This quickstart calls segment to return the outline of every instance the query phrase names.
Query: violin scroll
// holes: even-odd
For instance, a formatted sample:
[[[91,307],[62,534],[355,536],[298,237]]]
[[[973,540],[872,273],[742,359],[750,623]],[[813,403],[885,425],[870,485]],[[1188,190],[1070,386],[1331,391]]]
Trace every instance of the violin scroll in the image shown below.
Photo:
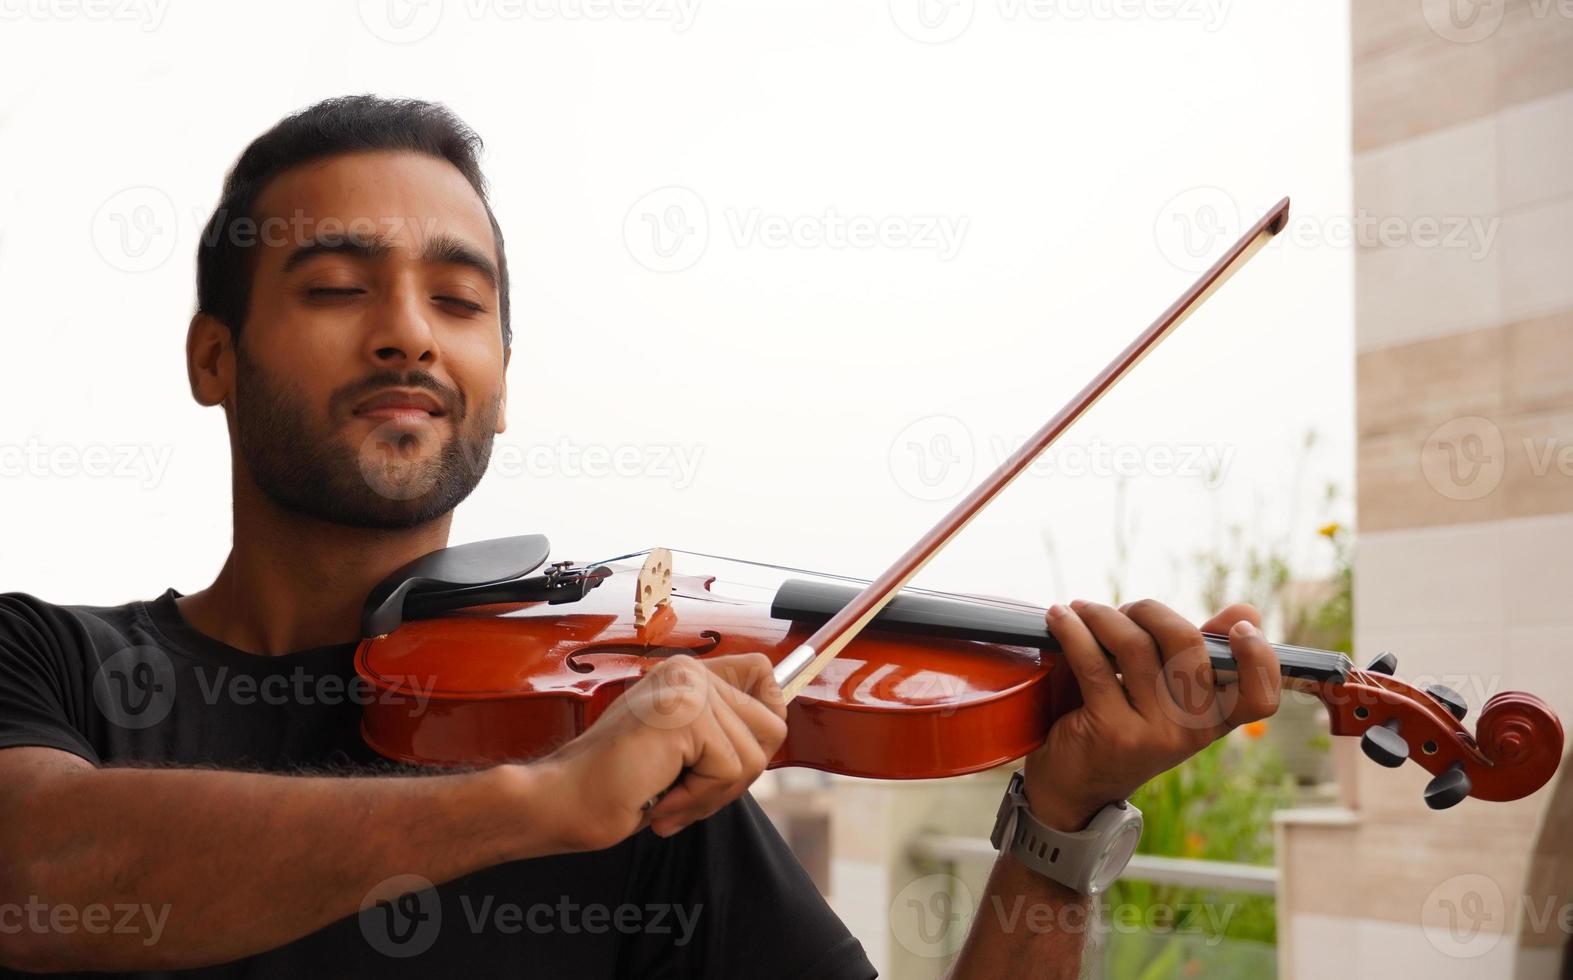
[[[1532,694],[1514,691],[1495,694],[1485,705],[1476,728],[1475,740],[1479,750],[1498,772],[1503,773],[1503,781],[1517,790],[1513,795],[1487,796],[1474,795],[1483,799],[1514,799],[1539,789],[1554,775],[1561,761],[1564,737],[1559,719],[1546,703]]]
[[[1562,756],[1564,734],[1558,718],[1542,700],[1525,692],[1502,692],[1487,700],[1473,735],[1461,724],[1469,711],[1461,695],[1435,683],[1421,690],[1392,675],[1397,662],[1386,654],[1364,671],[1353,672],[1345,685],[1325,685],[1319,693],[1328,707],[1333,734],[1359,736],[1366,755],[1381,765],[1395,768],[1412,759],[1433,774],[1423,796],[1431,809],[1446,809],[1469,797],[1489,801],[1509,801],[1525,797],[1545,785],[1556,772]]]

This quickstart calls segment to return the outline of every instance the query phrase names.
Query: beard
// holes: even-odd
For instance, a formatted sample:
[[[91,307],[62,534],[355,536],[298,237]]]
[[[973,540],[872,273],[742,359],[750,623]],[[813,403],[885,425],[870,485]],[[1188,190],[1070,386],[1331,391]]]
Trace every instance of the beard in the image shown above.
[[[391,421],[375,428],[356,449],[342,443],[331,428],[315,421],[303,391],[266,372],[246,355],[244,344],[236,345],[235,433],[238,453],[257,488],[284,510],[337,525],[366,529],[401,530],[419,526],[450,512],[473,491],[486,470],[493,444],[499,401],[494,399],[472,418],[462,391],[449,400],[451,433],[443,440],[437,419],[413,426]],[[445,394],[445,389],[420,370],[406,376],[390,369],[336,392],[330,400],[329,420],[346,415],[353,399],[390,386],[414,387]]]

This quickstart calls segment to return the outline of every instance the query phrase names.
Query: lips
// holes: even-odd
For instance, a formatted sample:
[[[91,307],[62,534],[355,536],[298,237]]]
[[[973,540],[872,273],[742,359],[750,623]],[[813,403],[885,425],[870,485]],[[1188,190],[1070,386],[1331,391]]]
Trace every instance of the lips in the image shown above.
[[[424,391],[409,389],[387,389],[357,404],[353,411],[356,416],[380,419],[422,419],[442,417],[447,414],[441,404],[432,396]]]

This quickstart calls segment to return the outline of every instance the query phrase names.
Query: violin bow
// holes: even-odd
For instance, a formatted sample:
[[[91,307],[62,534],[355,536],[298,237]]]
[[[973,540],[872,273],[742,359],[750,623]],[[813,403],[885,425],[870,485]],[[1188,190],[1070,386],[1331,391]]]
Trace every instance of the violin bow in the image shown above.
[[[1286,197],[1279,201],[1150,325],[1044,425],[878,577],[775,666],[774,676],[787,702],[792,701],[862,631],[929,561],[1075,422],[1286,225],[1290,200]]]

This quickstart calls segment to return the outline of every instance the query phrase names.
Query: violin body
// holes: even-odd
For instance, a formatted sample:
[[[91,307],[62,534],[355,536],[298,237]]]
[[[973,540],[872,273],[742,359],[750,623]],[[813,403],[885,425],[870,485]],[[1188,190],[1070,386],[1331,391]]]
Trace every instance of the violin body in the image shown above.
[[[1038,610],[1019,604],[921,596],[906,588],[918,571],[1031,463],[1287,223],[1287,197],[1270,210],[1082,389],[871,583],[838,598],[821,590],[782,587],[770,604],[732,597],[707,576],[675,573],[665,548],[641,554],[643,564],[553,565],[543,576],[528,577],[549,555],[545,537],[530,535],[439,550],[408,563],[377,586],[365,604],[356,670],[377,694],[364,706],[362,729],[368,744],[384,756],[407,763],[465,766],[538,758],[581,734],[656,663],[667,657],[762,653],[770,659],[787,708],[788,735],[770,765],[809,767],[852,776],[892,779],[937,778],[984,770],[1020,758],[1039,746],[1055,720],[1081,704],[1078,688]],[[1423,794],[1432,809],[1448,808],[1468,797],[1499,802],[1521,798],[1545,785],[1560,764],[1564,732],[1555,714],[1533,694],[1502,691],[1486,701],[1471,733],[1463,724],[1470,708],[1458,693],[1436,683],[1420,690],[1394,676],[1397,660],[1386,653],[1358,671],[1343,654],[1273,644],[1284,684],[1314,693],[1328,708],[1332,735],[1357,737],[1371,760],[1394,769],[1412,760],[1433,775]],[[1226,636],[1203,635],[1211,667],[1195,683],[1226,683],[1235,667]],[[648,724],[682,724],[656,708]]]
[[[369,745],[385,757],[412,764],[477,765],[539,757],[582,733],[655,661],[677,654],[707,657],[758,652],[779,663],[811,632],[814,624],[773,618],[768,604],[728,597],[712,591],[713,577],[672,575],[670,596],[639,626],[634,602],[640,566],[613,563],[610,576],[570,605],[519,603],[489,605],[404,623],[387,635],[363,639],[356,654],[357,671],[377,693],[364,708],[363,733]],[[788,734],[770,767],[801,766],[854,776],[894,779],[929,778],[984,770],[1020,758],[1040,745],[1052,718],[1081,702],[1068,668],[1035,648],[935,637],[916,638],[871,628],[863,633],[788,706]]]

